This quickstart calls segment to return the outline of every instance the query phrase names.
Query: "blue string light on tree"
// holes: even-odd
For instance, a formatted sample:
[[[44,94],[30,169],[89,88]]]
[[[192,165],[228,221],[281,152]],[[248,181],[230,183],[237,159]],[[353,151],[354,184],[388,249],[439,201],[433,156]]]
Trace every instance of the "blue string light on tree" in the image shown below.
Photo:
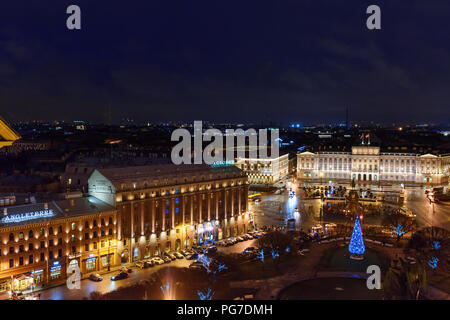
[[[438,250],[441,246],[440,247],[440,242],[438,241],[434,241],[431,243],[431,247],[435,250]]]
[[[273,248],[271,252],[273,259],[274,259],[278,257],[279,257],[278,251],[277,253]]]
[[[350,257],[352,259],[358,260],[362,260],[363,259],[363,255],[365,251],[365,247],[361,230],[360,219],[358,215],[355,220],[355,222],[349,247]]]
[[[197,293],[201,301],[202,300],[212,300],[212,298],[215,292],[210,288],[208,288],[208,290],[205,294],[199,290],[197,290]]]
[[[258,258],[262,261],[260,262],[264,262],[264,252],[262,248],[260,252],[258,255]]]
[[[432,257],[432,259],[428,261],[428,265],[432,268],[435,269],[437,266],[437,262],[438,264],[439,259],[435,257]]]

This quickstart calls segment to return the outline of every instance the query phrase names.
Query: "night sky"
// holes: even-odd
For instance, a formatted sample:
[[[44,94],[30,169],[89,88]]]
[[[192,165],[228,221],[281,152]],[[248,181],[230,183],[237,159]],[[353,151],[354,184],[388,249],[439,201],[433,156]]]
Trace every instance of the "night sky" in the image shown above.
[[[449,0],[331,1],[320,0],[300,1],[207,0],[85,1],[14,0],[2,2],[0,6],[0,114],[11,121],[28,120],[72,120],[79,119],[106,123],[110,104],[114,122],[126,116],[145,121],[191,120],[234,121],[266,121],[312,123],[345,121],[345,107],[350,107],[350,119],[390,123],[396,121],[447,122],[450,117],[450,7]],[[79,32],[66,29],[66,7],[71,4],[80,5],[82,14],[82,28]],[[370,31],[366,27],[366,7],[374,3],[381,7],[381,30]]]

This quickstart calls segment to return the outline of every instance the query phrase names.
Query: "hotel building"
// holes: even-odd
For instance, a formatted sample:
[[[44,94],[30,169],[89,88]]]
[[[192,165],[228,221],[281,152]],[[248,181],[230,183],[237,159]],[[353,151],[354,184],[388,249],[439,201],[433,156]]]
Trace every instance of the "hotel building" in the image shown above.
[[[219,240],[226,237],[239,235],[248,231],[252,221],[247,213],[248,193],[248,181],[244,172],[233,166],[181,165],[166,164],[158,165],[118,168],[96,169],[89,178],[89,194],[117,208],[118,224],[117,249],[122,261],[127,262],[158,255],[164,252],[179,250],[201,244],[206,241]]]
[[[83,277],[93,272],[104,270],[121,263],[116,254],[116,243],[115,236],[117,232],[116,210],[113,206],[93,197],[80,198],[4,207],[0,221],[0,239],[1,243],[0,268],[0,292],[26,290],[45,284],[60,284],[66,281],[66,272],[69,265],[78,266]]]
[[[388,153],[380,152],[380,148],[375,146],[353,146],[351,152],[302,152],[297,154],[297,178],[307,180],[319,180],[323,179],[344,180],[348,181],[353,179],[358,182],[370,183],[391,182],[425,184],[443,184],[448,182],[450,159],[450,155],[439,155],[425,154],[423,155],[411,153]]]
[[[246,158],[240,157],[235,159],[235,166],[239,168],[244,171],[248,178],[249,184],[273,184],[277,182],[289,174],[289,163],[288,154],[285,154],[273,159],[269,158],[266,159],[262,158]]]

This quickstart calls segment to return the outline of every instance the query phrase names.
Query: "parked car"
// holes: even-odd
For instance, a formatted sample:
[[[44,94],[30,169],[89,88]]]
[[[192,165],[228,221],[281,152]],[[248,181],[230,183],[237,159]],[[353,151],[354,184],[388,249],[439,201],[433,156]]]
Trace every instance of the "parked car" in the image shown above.
[[[153,262],[145,260],[146,261],[142,261],[136,262],[136,267],[143,269],[146,268],[153,266]]]
[[[128,273],[124,272],[120,272],[120,273],[114,276],[111,276],[111,280],[114,281],[115,281],[128,278]]]
[[[152,260],[155,264],[160,265],[165,263],[165,261],[159,257],[156,257],[152,258]]]
[[[132,273],[132,269],[127,267],[122,267],[121,270],[121,272],[128,273]]]
[[[251,253],[252,252],[256,250],[256,248],[254,247],[250,247],[246,248],[243,252],[245,254]]]
[[[104,279],[97,273],[92,273],[94,274],[90,274],[89,279],[96,282],[102,281]]]
[[[174,254],[177,259],[183,259],[184,257],[181,253],[177,252],[174,253]]]
[[[194,260],[198,259],[198,254],[196,253],[189,255],[185,258],[189,260]]]
[[[169,263],[173,260],[171,258],[166,255],[167,256],[163,256],[162,259],[164,262],[165,263]]]
[[[206,252],[206,254],[210,254],[216,252],[217,252],[217,248],[216,246],[212,246],[208,248]]]
[[[192,269],[202,271],[206,271],[206,269],[202,263],[200,262],[196,262],[192,263],[189,267],[189,269]]]
[[[166,256],[170,258],[172,261],[177,259],[177,257],[172,253],[166,253]]]

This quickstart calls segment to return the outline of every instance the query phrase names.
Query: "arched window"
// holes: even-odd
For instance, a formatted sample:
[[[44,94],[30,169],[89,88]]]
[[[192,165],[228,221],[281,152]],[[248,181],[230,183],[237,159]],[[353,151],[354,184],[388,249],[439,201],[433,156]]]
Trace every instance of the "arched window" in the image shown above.
[[[29,237],[30,239],[33,238],[33,230],[30,230],[29,233]]]
[[[14,241],[14,234],[12,233],[10,233],[9,237],[9,241]]]

